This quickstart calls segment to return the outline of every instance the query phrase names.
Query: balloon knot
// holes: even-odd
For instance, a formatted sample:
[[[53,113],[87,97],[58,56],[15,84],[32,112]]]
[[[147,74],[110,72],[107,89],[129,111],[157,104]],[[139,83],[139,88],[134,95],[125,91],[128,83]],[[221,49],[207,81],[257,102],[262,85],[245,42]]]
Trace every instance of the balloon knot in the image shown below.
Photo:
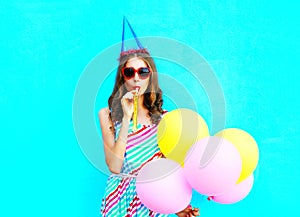
[[[213,196],[210,196],[206,199],[209,201],[213,200]]]

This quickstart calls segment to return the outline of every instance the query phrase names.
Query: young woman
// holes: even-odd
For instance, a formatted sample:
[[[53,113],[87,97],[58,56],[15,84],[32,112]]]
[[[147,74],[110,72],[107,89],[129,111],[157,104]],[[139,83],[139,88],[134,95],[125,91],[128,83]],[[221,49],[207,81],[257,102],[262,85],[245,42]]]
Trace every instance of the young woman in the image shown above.
[[[158,84],[158,76],[155,64],[153,60],[146,49],[123,51],[120,56],[114,89],[108,101],[109,107],[99,110],[100,125],[102,132],[106,162],[112,174],[108,179],[104,197],[102,201],[101,212],[103,216],[114,217],[143,216],[169,216],[164,214],[155,213],[142,204],[137,195],[135,186],[136,180],[135,178],[140,168],[148,162],[155,159],[163,157],[157,144],[156,132],[158,124],[164,112],[162,108],[162,92]],[[179,216],[199,216],[199,209],[190,206],[176,214]],[[137,129],[133,129],[134,97],[138,97],[137,114]]]

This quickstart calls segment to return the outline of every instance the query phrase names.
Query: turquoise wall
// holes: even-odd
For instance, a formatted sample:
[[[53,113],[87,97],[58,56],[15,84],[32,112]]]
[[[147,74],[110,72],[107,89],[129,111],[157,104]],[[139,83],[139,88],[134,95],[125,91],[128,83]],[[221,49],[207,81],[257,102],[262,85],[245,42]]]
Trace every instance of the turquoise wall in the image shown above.
[[[156,36],[178,41],[188,47],[195,50],[204,58],[211,68],[222,90],[226,106],[224,128],[237,127],[246,130],[256,139],[260,150],[259,164],[254,174],[255,178],[254,186],[250,194],[241,202],[230,205],[222,205],[207,201],[205,197],[195,193],[191,204],[200,207],[202,216],[297,216],[298,210],[300,151],[298,134],[299,130],[299,37],[299,3],[295,1],[240,1],[232,0],[223,2],[194,0],[190,1],[118,1],[114,0],[106,1],[87,0],[63,1],[14,0],[0,2],[0,25],[1,29],[0,44],[0,121],[1,125],[0,150],[1,179],[0,184],[0,216],[63,216],[94,217],[99,216],[99,209],[107,176],[104,171],[90,162],[91,157],[84,154],[76,136],[73,123],[73,100],[77,85],[87,66],[108,49],[121,42],[122,15],[126,15],[139,36]],[[213,109],[210,94],[187,77],[192,74],[178,64],[157,58],[158,70],[181,83],[192,97],[199,111],[213,132]],[[105,74],[105,80],[96,91],[97,99],[93,103],[93,125],[99,126],[96,115],[98,110],[106,105],[106,100],[110,93],[115,72],[102,70],[99,63],[99,73]],[[171,110],[176,106],[166,90],[165,108]],[[183,52],[181,61],[188,62]],[[168,87],[163,79],[161,86]],[[107,57],[115,60],[118,55]],[[100,142],[98,151],[102,151]],[[184,100],[176,104],[182,105]]]

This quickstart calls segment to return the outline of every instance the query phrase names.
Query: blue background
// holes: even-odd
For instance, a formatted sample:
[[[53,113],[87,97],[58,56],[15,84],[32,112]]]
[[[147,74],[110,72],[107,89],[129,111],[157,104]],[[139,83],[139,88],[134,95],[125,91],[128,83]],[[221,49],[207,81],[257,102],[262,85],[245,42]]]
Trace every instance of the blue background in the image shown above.
[[[226,128],[237,127],[246,130],[256,139],[260,150],[259,164],[255,172],[255,180],[253,190],[243,201],[230,205],[222,205],[210,202],[198,194],[194,194],[192,204],[201,208],[201,216],[295,216],[299,214],[298,202],[300,176],[299,139],[299,48],[299,4],[295,1],[238,1],[232,0],[221,3],[217,1],[147,1],[82,1],[51,1],[16,0],[0,2],[0,25],[1,29],[0,52],[0,121],[1,125],[0,152],[1,179],[0,184],[0,216],[67,216],[94,217],[98,216],[101,199],[107,177],[89,163],[77,142],[72,120],[72,102],[77,82],[86,65],[98,54],[110,46],[120,42],[123,15],[127,16],[139,36],[155,36],[168,37],[182,42],[195,49],[206,59],[213,69],[223,90],[226,102]],[[106,98],[112,90],[108,89],[98,94]],[[210,113],[204,111],[203,115],[210,126]],[[106,102],[98,102],[96,106],[103,107]]]

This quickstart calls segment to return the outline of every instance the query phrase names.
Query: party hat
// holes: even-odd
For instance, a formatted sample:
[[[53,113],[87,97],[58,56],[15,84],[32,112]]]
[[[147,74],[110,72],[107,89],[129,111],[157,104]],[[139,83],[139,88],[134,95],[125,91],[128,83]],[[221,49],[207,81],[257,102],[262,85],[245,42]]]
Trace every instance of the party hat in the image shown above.
[[[123,56],[125,56],[132,53],[145,53],[149,54],[149,53],[146,48],[143,47],[137,36],[129,22],[127,18],[124,15],[123,19],[123,23],[122,38],[122,43],[120,55],[120,59]],[[125,32],[125,24],[126,22],[135,40],[136,44],[138,48],[134,49],[130,49],[126,50],[124,46]]]

